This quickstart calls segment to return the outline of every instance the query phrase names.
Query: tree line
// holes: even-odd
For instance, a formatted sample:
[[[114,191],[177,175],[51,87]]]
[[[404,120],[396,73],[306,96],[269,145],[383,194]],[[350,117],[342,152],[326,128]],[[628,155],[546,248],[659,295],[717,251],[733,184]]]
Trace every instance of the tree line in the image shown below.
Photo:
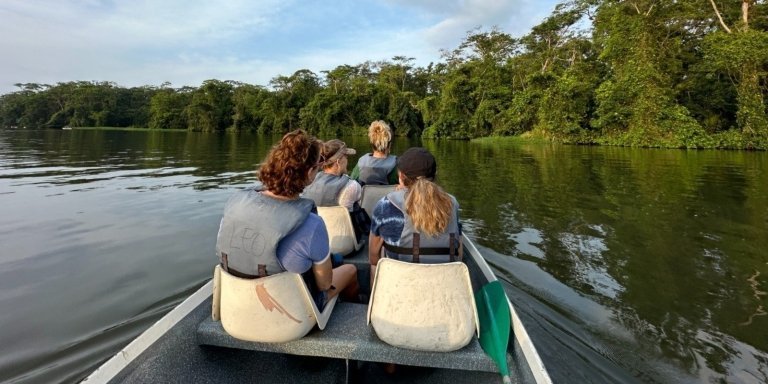
[[[464,139],[491,136],[525,135],[569,143],[691,148],[768,148],[768,119],[765,114],[768,85],[768,4],[765,0],[572,0],[560,3],[551,15],[519,39],[496,28],[470,30],[458,48],[442,51],[442,61],[423,67],[414,66],[414,58],[397,56],[389,60],[342,66],[318,74],[306,69],[273,78],[267,86],[211,79],[196,87],[173,88],[169,85],[123,88],[114,83],[78,81],[55,84],[17,84],[20,90],[0,96],[0,127],[64,127],[106,126],[205,131],[254,131],[262,133],[283,133],[300,127],[323,137],[362,133],[372,120],[386,119],[397,135]]]

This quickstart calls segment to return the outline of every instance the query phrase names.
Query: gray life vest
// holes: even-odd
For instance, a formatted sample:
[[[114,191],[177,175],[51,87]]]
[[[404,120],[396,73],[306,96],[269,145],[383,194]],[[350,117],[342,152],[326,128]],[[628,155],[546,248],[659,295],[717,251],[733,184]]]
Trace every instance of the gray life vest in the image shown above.
[[[339,197],[342,191],[351,179],[346,175],[335,175],[323,172],[319,172],[312,183],[303,190],[302,197],[313,200],[318,207],[339,206]]]
[[[306,199],[280,201],[262,194],[263,187],[259,185],[238,191],[227,201],[217,237],[216,252],[225,268],[235,276],[246,277],[264,276],[285,271],[277,257],[277,245],[283,238],[301,226],[313,208],[313,201]]]
[[[395,168],[397,164],[396,156],[388,156],[385,158],[375,158],[371,153],[367,153],[360,158],[358,162],[359,176],[361,183],[368,185],[389,185],[389,175]]]
[[[450,221],[445,231],[435,236],[422,235],[415,230],[413,222],[405,210],[405,190],[400,190],[389,193],[386,197],[393,205],[403,212],[405,220],[403,231],[397,245],[384,242],[384,246],[390,256],[406,261],[430,263],[436,263],[452,261],[461,259],[461,255],[457,255],[460,235],[458,220],[458,203],[454,196],[449,195],[452,201],[452,212]]]

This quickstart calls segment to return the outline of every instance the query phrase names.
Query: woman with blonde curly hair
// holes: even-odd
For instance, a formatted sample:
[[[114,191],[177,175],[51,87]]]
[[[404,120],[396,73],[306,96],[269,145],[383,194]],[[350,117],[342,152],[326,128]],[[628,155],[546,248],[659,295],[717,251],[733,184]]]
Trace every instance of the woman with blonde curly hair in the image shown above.
[[[320,307],[329,299],[342,292],[344,297],[357,299],[358,290],[355,266],[350,264],[332,268],[328,234],[322,219],[317,215],[314,203],[299,196],[305,187],[314,179],[324,160],[321,156],[321,143],[301,130],[296,130],[285,135],[270,151],[260,168],[259,174],[260,184],[237,192],[226,203],[217,238],[216,252],[224,269],[234,276],[245,278],[258,278],[286,271],[302,274]]]
[[[437,168],[434,156],[424,148],[415,147],[407,150],[398,158],[397,165],[400,187],[380,200],[373,210],[369,241],[369,259],[373,273],[384,248],[387,257],[408,261],[432,263],[459,260],[462,250],[460,225],[458,219],[458,201],[434,182]]]
[[[372,149],[372,153],[368,153],[360,157],[357,164],[351,174],[351,178],[357,180],[362,185],[370,184],[373,185],[379,185],[398,184],[398,177],[396,167],[396,156],[390,154],[392,135],[391,129],[387,123],[382,120],[378,120],[371,123],[368,130],[368,135]]]

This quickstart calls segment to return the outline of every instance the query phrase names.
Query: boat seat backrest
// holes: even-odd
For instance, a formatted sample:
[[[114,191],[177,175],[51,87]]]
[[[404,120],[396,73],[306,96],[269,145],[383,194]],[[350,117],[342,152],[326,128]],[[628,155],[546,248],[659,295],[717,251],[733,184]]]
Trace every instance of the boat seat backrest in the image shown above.
[[[285,272],[257,279],[245,279],[233,276],[217,265],[214,270],[214,279],[212,313],[214,320],[220,320],[225,331],[233,337],[242,340],[260,342],[285,342],[295,340],[304,336],[317,324],[320,329],[324,328],[336,302],[336,297],[326,304],[323,313],[319,311],[302,277],[295,273]]]
[[[360,249],[363,243],[358,243],[354,228],[351,219],[349,212],[344,206],[330,206],[328,207],[317,207],[318,213],[325,223],[328,232],[330,249],[330,253],[337,253],[345,256]]]
[[[369,216],[372,216],[373,211],[378,201],[389,193],[395,191],[396,185],[366,185],[362,187],[362,195],[360,203],[361,208],[367,212]]]
[[[459,349],[468,344],[479,331],[478,316],[467,266],[461,262],[455,262],[439,264],[417,264],[384,258],[379,260],[372,289],[368,311],[368,323],[372,325],[378,337],[384,342],[399,347],[423,351],[446,352]]]

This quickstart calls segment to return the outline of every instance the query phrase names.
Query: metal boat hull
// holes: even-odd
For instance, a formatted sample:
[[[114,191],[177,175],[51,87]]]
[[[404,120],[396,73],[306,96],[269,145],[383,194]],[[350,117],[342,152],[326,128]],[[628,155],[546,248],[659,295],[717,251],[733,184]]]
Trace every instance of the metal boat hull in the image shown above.
[[[372,344],[374,349],[367,352],[374,356],[382,356],[378,361],[399,363],[407,361],[413,364],[399,367],[395,374],[386,374],[381,363],[359,360],[332,353],[311,353],[301,350],[302,346],[295,346],[299,350],[290,350],[290,345],[272,344],[270,352],[249,349],[248,342],[237,348],[227,348],[199,345],[201,324],[211,319],[211,281],[192,295],[90,375],[84,382],[88,383],[205,382],[227,383],[232,382],[260,382],[271,383],[309,381],[321,383],[332,383],[358,381],[370,383],[384,383],[409,381],[423,383],[497,383],[501,381],[499,375],[484,368],[435,363],[440,360],[428,360],[418,364],[413,351]],[[513,306],[507,299],[511,314],[512,331],[508,353],[513,383],[552,383],[537,352]],[[497,278],[470,239],[464,237],[465,259],[471,274],[474,289]],[[358,265],[361,288],[370,286],[366,246],[346,261]],[[353,322],[366,320],[345,317],[342,304],[333,314],[325,331],[314,330],[306,338],[311,338],[314,332],[327,332],[337,322]],[[450,356],[444,356],[445,361],[453,361]],[[351,337],[349,342],[354,343],[356,339]],[[469,353],[461,350],[452,353]]]

